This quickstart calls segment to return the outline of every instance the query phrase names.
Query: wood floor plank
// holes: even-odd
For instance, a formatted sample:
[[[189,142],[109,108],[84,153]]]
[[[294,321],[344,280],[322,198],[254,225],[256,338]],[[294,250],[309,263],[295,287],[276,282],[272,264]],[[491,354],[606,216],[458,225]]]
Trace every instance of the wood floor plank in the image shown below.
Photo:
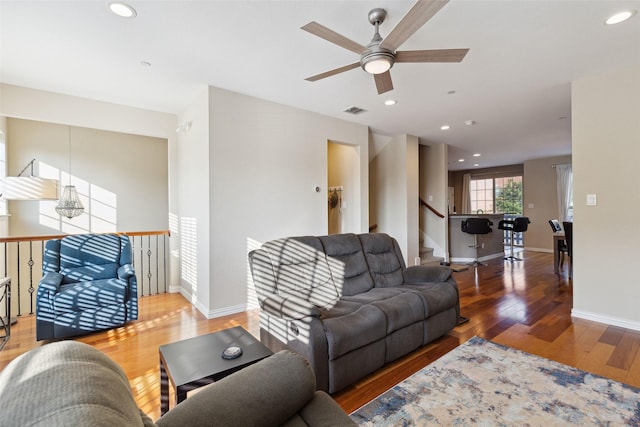
[[[631,368],[632,363],[636,356],[640,347],[640,337],[638,334],[628,333],[624,332],[614,349],[610,357],[607,361],[607,365],[627,371]]]
[[[640,379],[640,333],[571,317],[573,281],[568,278],[566,264],[561,274],[553,274],[553,254],[526,251],[519,255],[524,261],[489,260],[488,266],[453,273],[459,286],[462,315],[471,319],[439,339],[389,364],[382,369],[332,396],[347,412],[351,412],[474,336],[480,337],[639,387]],[[85,336],[76,339],[98,348],[116,361],[128,376],[134,397],[142,410],[156,420],[160,415],[158,346],[234,326],[242,326],[259,338],[259,312],[254,310],[214,319],[207,319],[178,293],[142,297],[139,302],[139,320],[122,327]],[[10,340],[0,354],[0,370],[21,354],[44,343],[35,341],[35,316],[21,316],[12,331]]]

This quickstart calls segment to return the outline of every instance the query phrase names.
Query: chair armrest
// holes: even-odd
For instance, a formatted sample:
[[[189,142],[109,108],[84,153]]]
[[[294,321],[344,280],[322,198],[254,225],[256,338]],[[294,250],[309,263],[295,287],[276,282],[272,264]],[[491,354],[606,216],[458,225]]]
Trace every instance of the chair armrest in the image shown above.
[[[313,399],[316,385],[313,373],[307,361],[296,353],[284,350],[226,377],[221,380],[203,388],[200,391],[179,404],[155,422],[161,427],[211,425],[222,427],[251,426],[271,426],[282,425],[301,410]]]
[[[434,283],[445,282],[451,277],[451,270],[449,267],[441,266],[410,266],[403,273],[404,279],[406,284]]]
[[[134,270],[132,265],[130,264],[125,264],[121,266],[120,266],[117,271],[118,278],[122,280],[127,280],[131,277],[135,276],[135,270]]]
[[[261,305],[261,307],[266,313],[289,320],[298,320],[307,317],[320,317],[320,312],[319,308],[304,299],[292,296],[283,296],[276,294],[269,294],[264,300]]]
[[[63,274],[56,272],[47,272],[42,278],[39,283],[39,287],[55,293],[57,292],[63,280]]]

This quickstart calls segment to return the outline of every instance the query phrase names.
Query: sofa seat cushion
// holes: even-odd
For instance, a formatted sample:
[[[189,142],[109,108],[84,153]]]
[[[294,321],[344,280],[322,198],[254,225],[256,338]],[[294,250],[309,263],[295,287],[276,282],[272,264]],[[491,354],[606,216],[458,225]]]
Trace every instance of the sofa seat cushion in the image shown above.
[[[458,304],[458,292],[451,284],[444,282],[438,283],[419,285],[406,285],[405,289],[415,292],[422,297],[425,304],[426,318],[433,316],[454,307]]]
[[[81,311],[120,304],[124,304],[127,298],[128,286],[127,282],[119,279],[112,278],[86,282],[81,282],[61,285],[58,292],[53,296],[53,308],[56,313],[68,313]]]
[[[372,303],[376,301],[385,300],[401,294],[404,292],[399,289],[395,288],[374,288],[366,292],[351,296],[347,296],[342,298],[343,301],[355,302],[361,304],[368,304]]]
[[[423,302],[420,296],[411,292],[406,292],[399,295],[383,300],[373,302],[372,305],[377,307],[385,314],[387,326],[386,333],[390,334],[402,328],[421,321],[425,320],[425,311]]]
[[[353,313],[359,309],[363,305],[359,303],[341,300],[338,300],[335,305],[328,309],[326,308],[319,308],[320,315],[320,319],[324,320],[327,319],[338,317],[346,315]]]
[[[356,349],[370,344],[382,339],[386,336],[386,315],[378,308],[371,305],[363,305],[354,312],[343,316],[327,319],[323,321],[323,325],[327,339],[329,360],[334,360]]]

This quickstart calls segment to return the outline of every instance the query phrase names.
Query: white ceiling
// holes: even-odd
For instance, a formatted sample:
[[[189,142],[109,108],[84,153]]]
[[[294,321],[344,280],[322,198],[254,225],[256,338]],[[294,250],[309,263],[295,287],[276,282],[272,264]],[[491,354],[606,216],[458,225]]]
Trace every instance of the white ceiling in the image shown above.
[[[626,9],[640,10],[640,1],[453,0],[403,44],[398,50],[471,48],[463,62],[455,64],[396,64],[391,71],[395,90],[378,96],[372,77],[359,68],[312,83],[303,78],[358,61],[358,55],[298,29],[313,20],[365,46],[374,33],[367,19],[368,11],[379,6],[387,10],[387,18],[379,30],[384,38],[411,7],[414,1],[390,0],[368,1],[268,0],[240,1],[178,1],[128,0],[138,13],[135,19],[124,19],[109,13],[106,1],[0,0],[0,82],[171,113],[181,113],[208,84],[213,86],[370,126],[375,133],[386,135],[406,133],[418,136],[422,143],[445,143],[450,145],[450,170],[469,169],[475,161],[482,167],[519,163],[529,159],[571,154],[570,82],[587,76],[640,63],[640,13],[622,24],[607,27],[602,23],[610,14]],[[367,111],[356,116],[342,112],[353,105]],[[388,108],[382,102],[394,98],[399,104]],[[452,127],[447,132],[439,129],[444,123]],[[474,126],[465,126],[467,119],[476,121]],[[477,152],[483,155],[476,160],[470,155]],[[143,68],[141,60],[152,64]]]

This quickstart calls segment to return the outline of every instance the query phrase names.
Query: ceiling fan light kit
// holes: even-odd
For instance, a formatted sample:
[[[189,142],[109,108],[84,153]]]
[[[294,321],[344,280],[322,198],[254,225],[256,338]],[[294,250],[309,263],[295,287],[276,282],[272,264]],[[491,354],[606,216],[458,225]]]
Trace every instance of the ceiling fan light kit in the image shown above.
[[[414,63],[427,62],[461,62],[469,49],[455,49],[396,51],[397,48],[420,28],[440,10],[449,0],[419,0],[383,40],[379,33],[379,25],[383,23],[386,17],[386,11],[380,8],[372,9],[368,15],[369,22],[375,27],[374,35],[370,43],[365,47],[316,22],[312,22],[302,27],[303,30],[360,55],[360,61],[306,78],[309,81],[317,81],[358,67],[358,64],[366,73],[373,74],[378,94],[382,94],[393,89],[393,85],[389,71],[396,62]]]

